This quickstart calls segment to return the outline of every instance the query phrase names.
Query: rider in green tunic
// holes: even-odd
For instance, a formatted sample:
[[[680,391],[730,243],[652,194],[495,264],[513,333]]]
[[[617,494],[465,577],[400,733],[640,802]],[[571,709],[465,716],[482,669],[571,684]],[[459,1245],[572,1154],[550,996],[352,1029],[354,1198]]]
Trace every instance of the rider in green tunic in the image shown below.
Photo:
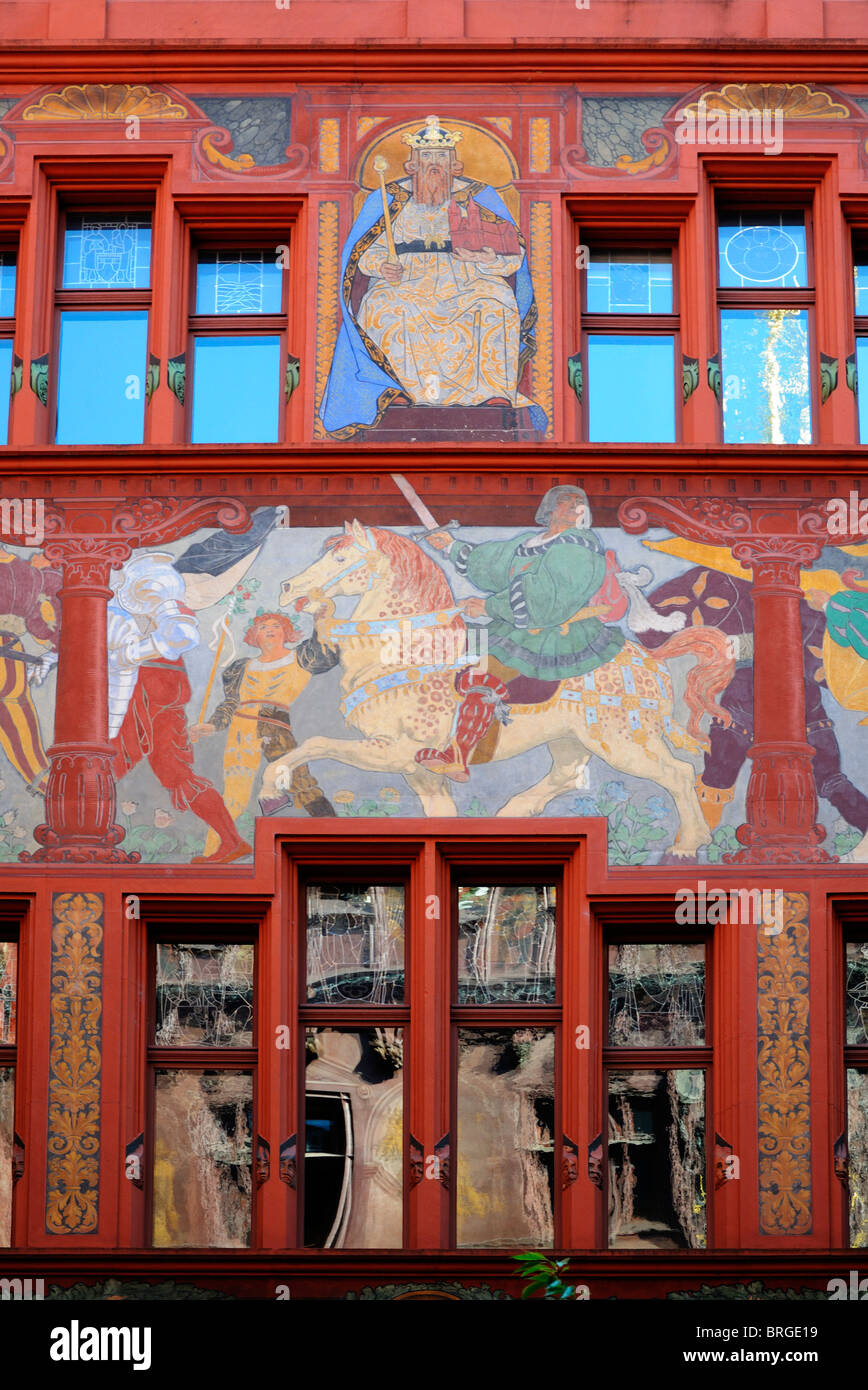
[[[427,538],[434,547],[446,552],[458,571],[489,597],[465,599],[460,606],[468,618],[488,617],[488,676],[472,674],[458,678],[464,698],[451,747],[447,750],[423,749],[416,760],[459,781],[468,779],[467,762],[492,723],[498,701],[509,700],[508,683],[517,676],[548,684],[535,698],[546,698],[564,678],[580,676],[615,658],[626,640],[621,630],[599,621],[608,604],[590,605],[606,579],[607,569],[603,547],[589,527],[590,517],[586,495],[581,488],[560,485],[544,495],[535,519],[546,528],[506,540],[474,544],[455,540],[445,531]]]

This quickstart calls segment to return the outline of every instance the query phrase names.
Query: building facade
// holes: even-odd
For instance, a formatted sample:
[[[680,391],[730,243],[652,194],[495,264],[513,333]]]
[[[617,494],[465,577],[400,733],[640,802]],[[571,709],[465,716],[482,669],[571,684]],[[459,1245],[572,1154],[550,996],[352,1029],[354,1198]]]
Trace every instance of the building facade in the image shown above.
[[[82,1293],[253,1298],[504,1298],[518,1295],[515,1252],[559,1250],[593,1297],[652,1298],[731,1285],[826,1292],[830,1279],[868,1272],[868,877],[868,535],[866,477],[868,338],[868,94],[861,6],[842,3],[649,5],[471,0],[252,0],[231,6],[157,0],[24,0],[4,8],[0,132],[0,1270]]]

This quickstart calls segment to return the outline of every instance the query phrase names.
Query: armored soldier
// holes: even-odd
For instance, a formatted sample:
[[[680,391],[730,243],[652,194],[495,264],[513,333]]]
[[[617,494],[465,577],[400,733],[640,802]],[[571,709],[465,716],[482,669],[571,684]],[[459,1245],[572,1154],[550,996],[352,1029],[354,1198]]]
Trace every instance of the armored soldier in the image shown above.
[[[0,550],[0,748],[34,794],[39,793],[47,765],[38,719],[31,695],[31,686],[41,684],[57,661],[58,595],[62,580],[60,572],[51,568],[49,561],[39,553],[25,560],[8,551]],[[28,634],[43,650],[38,656],[25,651],[23,639]]]

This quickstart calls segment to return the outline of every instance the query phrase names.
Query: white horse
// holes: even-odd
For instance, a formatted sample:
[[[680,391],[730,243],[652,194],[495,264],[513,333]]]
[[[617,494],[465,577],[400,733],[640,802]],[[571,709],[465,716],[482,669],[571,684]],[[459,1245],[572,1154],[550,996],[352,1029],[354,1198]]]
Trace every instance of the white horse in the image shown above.
[[[441,568],[413,541],[387,529],[367,528],[355,521],[326,543],[325,553],[302,573],[283,582],[279,604],[315,614],[320,640],[339,649],[342,669],[342,714],[362,738],[314,736],[268,766],[263,779],[262,797],[272,798],[288,787],[292,768],[324,758],[380,774],[400,774],[419,798],[426,817],[453,817],[458,814],[447,779],[415,761],[419,749],[449,745],[460,699],[454,677],[463,666],[464,624]],[[540,705],[510,705],[511,722],[502,728],[492,761],[504,761],[546,744],[551,755],[551,770],[532,787],[515,792],[496,812],[501,817],[537,816],[556,796],[579,787],[581,769],[596,755],[616,771],[648,780],[671,793],[680,824],[672,853],[690,858],[712,838],[695,790],[694,765],[673,753],[673,747],[699,754],[703,740],[697,721],[702,713],[714,713],[726,723],[730,717],[709,697],[727,683],[733,669],[724,638],[715,629],[695,628],[675,635],[657,652],[666,658],[690,652],[700,659],[688,678],[688,703],[694,712],[685,730],[674,720],[672,681],[664,663],[628,641],[615,658],[583,677],[564,679],[554,696]],[[413,636],[415,657],[407,664],[385,665],[384,650],[402,629]],[[335,612],[330,598],[339,595],[357,598],[351,620],[324,620],[323,612]],[[454,660],[442,659],[444,635],[460,653]],[[690,687],[694,671],[701,679]]]

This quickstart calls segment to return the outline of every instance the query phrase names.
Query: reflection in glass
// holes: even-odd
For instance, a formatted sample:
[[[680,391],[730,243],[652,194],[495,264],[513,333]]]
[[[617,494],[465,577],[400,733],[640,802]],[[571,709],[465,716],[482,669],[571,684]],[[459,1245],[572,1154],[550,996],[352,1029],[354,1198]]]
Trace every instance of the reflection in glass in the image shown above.
[[[0,1044],[14,1044],[16,1040],[17,959],[17,943],[12,941],[0,941]]]
[[[15,1072],[13,1067],[0,1067],[0,1248],[11,1246],[11,1229],[13,1182],[14,1104],[14,1086]]]
[[[403,1240],[403,1029],[376,1027],[354,1031],[313,1026],[306,1031],[304,1208],[305,1246],[309,1248],[399,1248]]]
[[[65,311],[61,313],[56,442],[64,444],[130,444],[142,442],[144,423],[144,393],[148,321],[148,311]]]
[[[277,262],[274,249],[202,252],[198,255],[196,285],[196,314],[213,315],[279,313],[281,309],[282,285],[282,265]]]
[[[589,422],[589,441],[594,442],[673,442],[675,437],[674,358],[674,340],[673,336],[611,335],[592,334],[587,338]]]
[[[156,1044],[162,1046],[182,1046],[249,1047],[253,1045],[253,982],[254,948],[252,944],[202,945],[158,943],[157,948],[156,975]]]
[[[868,260],[864,260],[854,265],[855,300],[855,314],[862,316],[868,315]]]
[[[350,1003],[395,1004],[404,1001],[404,888],[400,885],[372,886],[310,886],[307,891],[307,1002],[312,1003]]]
[[[591,250],[587,272],[587,313],[634,313],[667,314],[673,311],[673,290],[672,257],[670,252],[598,252]]]
[[[458,1003],[479,1004],[498,1002],[555,1002],[556,890],[554,886],[538,887],[495,886],[458,888]]]
[[[15,310],[15,293],[17,268],[15,254],[7,251],[0,250],[0,317],[13,317]]]
[[[760,289],[804,287],[808,286],[805,222],[803,214],[759,215],[752,213],[720,218],[718,233],[719,284],[721,288],[743,288]]]
[[[8,424],[11,394],[11,375],[13,352],[13,343],[11,339],[0,339],[0,444],[5,444],[8,439]]]
[[[808,311],[793,309],[723,309],[721,315],[724,440],[728,443],[756,443],[787,444],[811,442],[811,410],[808,359]]]
[[[859,942],[851,941],[846,943],[846,1040],[848,1044],[863,1045],[868,1044],[868,942],[864,941]]]
[[[666,1071],[614,1071],[609,1076],[608,1196],[609,1214],[609,1248],[625,1249],[704,1248],[706,1241],[705,1102],[703,1071],[686,1069]]]
[[[200,336],[195,338],[194,359],[192,442],[276,442],[278,438],[280,343],[279,336]]]
[[[68,217],[66,227],[62,285],[64,289],[112,290],[149,288],[150,283],[151,226],[149,218],[125,217],[110,219],[87,217]]]
[[[554,1030],[525,1027],[493,1030],[460,1029],[458,1035],[457,1156],[457,1245],[464,1248],[516,1247],[531,1250],[552,1247],[554,1240]]]
[[[847,1072],[848,1141],[849,1233],[851,1247],[863,1249],[868,1245],[868,1071],[850,1068]]]
[[[705,947],[703,943],[663,944],[627,943],[609,946],[609,1044],[616,1046],[696,1046],[705,1043]]]
[[[860,337],[856,339],[856,358],[857,378],[863,382],[863,389],[856,395],[859,423],[859,439],[862,444],[868,443],[868,387],[864,386],[868,379],[868,338]]]
[[[250,1071],[199,1071],[158,1069],[155,1073],[155,1134],[153,1188],[153,1244],[158,1247],[243,1247],[250,1244],[252,1177],[252,1115],[253,1077]]]

